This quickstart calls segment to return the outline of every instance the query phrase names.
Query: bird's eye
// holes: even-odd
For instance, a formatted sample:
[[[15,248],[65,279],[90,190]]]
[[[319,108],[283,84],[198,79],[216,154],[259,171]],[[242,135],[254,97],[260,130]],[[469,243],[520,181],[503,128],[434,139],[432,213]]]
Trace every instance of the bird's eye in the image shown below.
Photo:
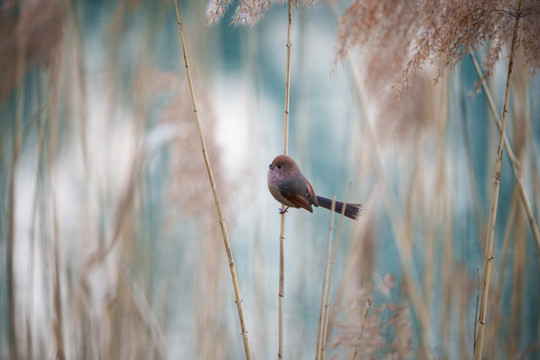
[[[280,169],[281,169],[281,165],[276,166]]]

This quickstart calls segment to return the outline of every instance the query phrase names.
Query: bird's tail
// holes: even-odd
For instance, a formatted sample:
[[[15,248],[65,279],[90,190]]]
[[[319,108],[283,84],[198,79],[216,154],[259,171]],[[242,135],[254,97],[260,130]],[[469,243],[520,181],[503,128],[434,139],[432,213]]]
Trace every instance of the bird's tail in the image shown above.
[[[345,210],[344,215],[354,220],[358,219],[362,205],[360,204],[355,204],[347,203]],[[332,209],[332,200],[321,196],[317,196],[317,200],[320,206],[330,210]],[[341,214],[343,207],[344,203],[340,201],[335,201],[335,212]]]

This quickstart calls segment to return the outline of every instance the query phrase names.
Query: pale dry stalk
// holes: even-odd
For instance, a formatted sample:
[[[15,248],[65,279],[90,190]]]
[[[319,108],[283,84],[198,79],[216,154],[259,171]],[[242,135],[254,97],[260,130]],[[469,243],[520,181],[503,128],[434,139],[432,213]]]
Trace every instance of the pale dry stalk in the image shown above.
[[[434,90],[436,91],[436,105],[439,110],[436,116],[435,138],[438,145],[436,151],[437,162],[436,160],[435,182],[439,191],[443,194],[447,194],[448,190],[446,169],[447,163],[445,157],[447,127],[449,110],[448,77],[443,75],[438,85]],[[426,233],[426,240],[424,280],[424,296],[430,313],[432,309],[431,305],[435,279],[434,272],[436,257],[435,251],[436,247],[435,241],[437,224],[443,212],[442,208],[446,198],[442,196],[432,198],[431,207],[428,217],[428,223]]]
[[[225,248],[227,256],[233,284],[236,302],[239,318],[241,328],[245,354],[246,359],[251,360],[251,352],[245,322],[237,275],[227,230],[223,216],[215,182],[205,144],[204,135],[199,117],[198,112],[188,59],[185,41],[180,14],[177,0],[175,0],[175,7],[183,54],[185,67],[190,91],[195,118],[197,125],[202,151],[214,199]]]
[[[366,257],[362,257],[366,246],[371,246],[366,243],[366,241],[369,236],[369,232],[373,229],[371,225],[361,225],[354,228],[354,233],[351,238],[356,239],[353,246],[350,250],[348,259],[345,262],[346,266],[343,275],[341,276],[340,283],[334,295],[333,305],[330,311],[333,313],[337,313],[345,295],[345,291],[349,288],[353,277],[360,276],[360,279],[367,277],[371,277],[372,269],[372,265]],[[366,214],[366,216],[362,218],[363,224],[371,224],[369,217],[372,213],[368,210],[373,208],[375,198],[379,192],[379,184],[371,188],[362,207]],[[362,267],[367,266],[358,273],[360,262]]]
[[[493,258],[494,237],[500,184],[500,175],[502,159],[503,147],[505,136],[505,128],[507,117],[511,78],[516,48],[520,26],[520,16],[516,16],[512,39],[508,68],[504,101],[501,119],[501,124],[499,134],[498,151],[495,169],[495,176],[493,184],[487,240],[486,241],[481,299],[477,330],[475,337],[475,341],[474,356],[475,360],[481,360],[483,350],[488,298]],[[521,0],[518,5],[518,13],[521,7]]]
[[[331,248],[333,233],[333,227],[335,215],[335,207],[336,195],[334,194],[332,199],[331,210],[328,239],[327,244],[327,248],[325,264],[324,270],[323,281],[321,296],[321,301],[319,319],[319,323],[317,336],[316,353],[316,360],[318,360],[320,355],[321,344],[323,325],[323,321],[326,312],[329,308],[324,306],[325,304],[327,281],[329,269],[329,261],[331,252]]]
[[[285,228],[285,211],[281,212],[280,230],[279,243],[280,241],[279,268],[278,313],[278,359],[283,359],[284,326],[284,250]],[[288,5],[287,39],[286,47],[287,49],[286,72],[285,105],[284,116],[284,154],[288,155],[289,117],[290,89],[290,65],[291,43],[292,7],[292,0],[288,0]],[[282,204],[282,210],[285,210],[286,206]]]
[[[53,298],[54,317],[52,326],[56,348],[55,359],[61,360],[65,358],[63,335],[63,329],[62,302],[60,278],[60,266],[59,235],[56,202],[56,177],[54,172],[48,171],[48,191],[50,202],[52,234],[51,249],[52,272],[51,283]],[[48,101],[49,107],[49,123],[50,121],[48,156],[48,169],[54,169],[57,161],[56,150],[58,147],[59,126],[58,105],[59,91],[58,87],[60,66],[59,61],[60,54],[56,52],[53,57],[49,82],[50,94]]]
[[[330,296],[332,285],[332,280],[334,268],[336,254],[340,236],[344,214],[347,203],[348,193],[350,188],[351,182],[349,181],[346,189],[345,194],[344,204],[341,212],[336,235],[336,239],[333,247],[332,254],[332,258],[329,271],[328,278],[328,283],[325,296],[324,308],[327,310],[324,313],[322,334],[321,341],[321,348],[319,360],[324,360],[326,353],[326,346],[328,334],[327,335],[328,327],[328,320]]]
[[[24,105],[24,81],[21,80],[18,85],[16,96],[16,111],[13,129],[11,168],[9,180],[7,212],[8,210],[8,229],[6,245],[6,279],[8,303],[8,338],[10,342],[10,354],[11,358],[16,360],[20,357],[18,345],[17,332],[17,322],[16,315],[17,311],[15,295],[16,291],[15,276],[13,263],[15,246],[15,229],[16,201],[15,197],[16,191],[16,175],[21,147],[22,140],[21,129]],[[25,69],[25,36],[21,36],[20,40],[17,43],[17,79],[23,79]],[[26,21],[20,20],[18,26],[24,30]]]
[[[473,332],[474,336],[473,347],[473,352],[475,351],[476,347],[476,343],[477,339],[476,338],[477,328],[478,320],[477,322],[478,316],[479,298],[481,285],[481,281],[478,268],[476,268],[477,274],[477,282],[478,282],[477,286],[476,299],[475,306],[474,327]]]
[[[520,198],[526,213],[536,244],[538,255],[540,258],[540,232],[538,226],[531,209],[530,202],[524,188],[521,175],[520,164],[514,153],[506,134],[504,136],[504,145],[511,163],[519,193]],[[501,123],[495,107],[495,104],[490,90],[480,68],[480,66],[473,53],[471,51],[470,55],[483,88],[487,98],[491,114],[494,121],[500,131]]]
[[[127,293],[127,298],[133,305],[150,338],[151,343],[155,352],[161,359],[166,357],[164,351],[166,347],[167,343],[166,337],[161,328],[154,312],[148,302],[147,297],[142,290],[138,287],[136,282],[130,282],[129,275],[124,272],[121,275],[121,283],[118,285],[123,285],[123,287]]]
[[[44,162],[43,155],[45,152],[44,148],[45,140],[45,134],[46,122],[40,111],[37,116],[37,120],[39,124],[37,146],[38,150],[37,159],[38,164],[36,168],[35,180],[32,205],[32,212],[30,225],[29,237],[31,244],[29,269],[27,270],[29,274],[34,274],[33,270],[35,265],[36,239],[37,226],[36,222],[38,209],[38,202],[40,195],[41,174],[43,173]],[[27,319],[32,319],[30,324],[28,324],[27,329],[28,338],[27,343],[27,357],[33,357],[33,346],[32,339],[35,327],[33,325],[35,317],[33,308],[28,312]],[[34,275],[31,275],[28,287],[30,291],[28,296],[36,299],[37,297],[33,295],[34,291]],[[42,103],[41,81],[41,77],[38,79],[37,92],[38,103]]]
[[[503,314],[507,304],[501,300],[504,295],[504,287],[505,273],[510,252],[510,240],[515,238],[514,231],[516,225],[517,217],[522,216],[518,212],[518,202],[519,200],[517,195],[518,191],[517,187],[515,187],[513,192],[511,204],[507,219],[506,229],[504,234],[502,251],[500,258],[501,260],[498,266],[499,271],[496,278],[498,278],[496,289],[495,297],[492,302],[499,308],[494,313],[491,321],[492,325],[485,341],[490,342],[496,336],[499,328],[504,320]]]
[[[360,333],[358,337],[353,356],[353,360],[356,360],[359,350],[363,333],[364,331],[364,324],[368,314],[369,309],[371,305],[371,300],[369,299],[368,298],[364,312],[362,321],[360,326],[361,328]]]
[[[381,194],[387,211],[391,219],[391,224],[395,239],[403,271],[403,284],[409,291],[409,300],[419,318],[419,321],[424,338],[424,343],[429,344],[429,339],[428,335],[431,330],[431,322],[429,312],[422,292],[419,288],[414,279],[419,279],[412,265],[412,258],[409,250],[410,246],[410,236],[405,229],[405,221],[397,201],[391,189],[385,170],[385,166],[379,139],[373,124],[368,118],[366,124],[366,133],[374,155],[370,157],[373,169],[379,179],[384,179],[380,183]],[[348,58],[348,67],[352,74],[357,97],[359,104],[367,103],[367,97],[361,85],[362,81],[353,61],[351,55]]]

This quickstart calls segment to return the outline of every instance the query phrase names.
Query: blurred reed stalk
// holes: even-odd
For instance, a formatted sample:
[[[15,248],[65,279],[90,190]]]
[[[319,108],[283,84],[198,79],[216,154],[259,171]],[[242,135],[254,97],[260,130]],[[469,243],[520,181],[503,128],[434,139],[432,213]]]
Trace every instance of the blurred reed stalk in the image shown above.
[[[371,306],[371,301],[369,298],[366,303],[366,306],[364,312],[362,321],[360,327],[361,328],[360,333],[358,337],[353,356],[353,360],[356,360],[361,342],[362,337],[364,330],[364,324],[368,314],[370,306]]]
[[[18,345],[17,332],[17,322],[16,315],[17,311],[15,295],[16,291],[14,268],[13,264],[15,243],[15,224],[16,202],[15,196],[16,188],[16,175],[21,148],[22,139],[21,132],[24,104],[24,74],[26,65],[25,62],[25,50],[26,44],[24,35],[22,35],[17,43],[17,54],[16,77],[19,81],[16,94],[16,108],[15,121],[13,125],[12,153],[11,164],[12,165],[9,179],[8,200],[7,208],[8,212],[8,229],[6,247],[6,268],[8,307],[8,338],[10,342],[11,358],[16,360],[20,357]],[[20,33],[25,34],[26,17],[22,16],[17,26],[21,29]]]
[[[335,262],[336,255],[345,211],[347,203],[348,194],[350,187],[351,183],[349,180],[345,193],[344,204],[341,212],[337,230],[336,235],[336,239],[333,247],[332,254],[332,258],[328,275],[328,284],[326,290],[323,289],[323,294],[325,295],[324,306],[325,311],[323,315],[322,330],[320,349],[319,355],[317,359],[324,360],[326,353],[326,346],[328,335],[328,319],[330,296],[332,285],[332,281]],[[331,243],[331,232],[329,236],[329,240]],[[327,269],[325,269],[325,273],[327,273]],[[333,203],[335,207],[335,202],[333,202]]]
[[[34,289],[36,281],[33,270],[35,266],[36,257],[35,253],[38,246],[36,242],[37,223],[40,192],[41,194],[40,185],[41,185],[40,176],[44,170],[44,156],[45,134],[46,122],[40,109],[36,115],[38,125],[38,139],[37,146],[38,150],[37,159],[38,163],[36,169],[32,208],[32,212],[29,233],[29,238],[31,242],[29,272],[31,275],[29,288],[30,292],[29,297],[36,298]],[[30,310],[28,314],[27,337],[27,357],[33,357],[34,325],[32,320],[34,317],[34,310]],[[43,102],[43,96],[42,92],[41,77],[38,78],[37,93],[37,103],[41,105]]]
[[[329,267],[329,261],[331,253],[331,248],[333,233],[333,227],[335,215],[335,206],[336,196],[334,193],[332,200],[331,209],[331,213],[327,246],[325,265],[324,269],[323,282],[321,294],[321,301],[319,319],[319,323],[317,337],[316,351],[316,355],[315,359],[318,360],[320,355],[320,347],[322,338],[323,324],[323,319],[325,318],[325,314],[328,310],[328,306],[325,307],[325,303],[328,273]]]
[[[520,198],[526,213],[536,244],[538,255],[540,258],[540,232],[537,224],[532,212],[529,200],[524,188],[522,180],[520,162],[516,157],[505,132],[504,137],[504,145],[508,155],[509,160],[510,160],[518,189]],[[490,111],[493,119],[498,129],[501,130],[501,122],[497,113],[493,97],[475,55],[471,51],[470,55],[488,101]]]
[[[64,329],[63,318],[63,311],[60,278],[61,274],[60,263],[60,239],[58,226],[57,205],[57,177],[55,172],[47,171],[48,178],[47,185],[50,215],[51,237],[49,244],[51,247],[50,251],[51,267],[51,286],[53,298],[53,310],[54,314],[53,319],[52,326],[56,349],[55,359],[65,359],[65,351],[63,329]],[[50,170],[55,169],[57,161],[57,150],[59,146],[59,132],[60,128],[58,102],[59,98],[60,68],[60,52],[56,51],[52,56],[49,83],[50,94],[48,99],[49,133],[49,139],[47,157],[48,161],[47,165]]]
[[[423,347],[422,351],[426,356],[428,353],[429,343],[431,328],[431,322],[429,310],[423,293],[415,281],[415,279],[420,280],[414,268],[412,261],[411,249],[412,243],[410,232],[407,231],[407,225],[397,200],[391,189],[392,188],[385,170],[385,163],[380,146],[380,141],[373,123],[363,111],[363,105],[367,103],[366,94],[362,86],[363,82],[353,60],[349,54],[347,67],[352,75],[352,81],[358,102],[358,109],[365,119],[367,138],[371,145],[370,149],[373,149],[373,155],[368,158],[371,160],[373,170],[378,179],[384,179],[380,183],[380,190],[385,207],[388,213],[396,245],[403,272],[403,286],[408,289],[409,300],[419,320],[420,332],[422,335]],[[340,16],[338,7],[333,3],[332,8],[334,14],[339,21]]]
[[[505,93],[499,133],[498,151],[495,169],[495,176],[493,184],[488,231],[485,250],[482,291],[477,330],[475,334],[475,339],[474,356],[475,360],[481,360],[483,350],[488,296],[492,265],[494,257],[493,254],[494,238],[500,183],[500,176],[502,159],[503,145],[505,137],[505,128],[508,110],[508,106],[513,66],[520,26],[520,19],[521,0],[520,0],[517,7],[517,13],[514,26],[507,75]]]
[[[237,275],[227,230],[223,216],[215,182],[207,152],[204,135],[198,113],[195,94],[190,71],[185,41],[180,13],[177,0],[175,0],[175,7],[184,60],[185,67],[192,101],[193,109],[197,126],[204,159],[214,199],[228,261],[234,289],[237,307],[241,329],[246,359],[251,360],[251,352],[245,322]]]
[[[419,281],[419,277],[416,272],[412,262],[411,245],[411,237],[410,233],[406,231],[406,223],[397,200],[394,194],[385,169],[385,163],[377,132],[371,120],[364,114],[365,120],[367,138],[373,150],[372,156],[370,156],[373,170],[378,179],[383,179],[380,183],[380,190],[383,202],[389,217],[396,245],[403,272],[403,285],[408,289],[408,297],[415,312],[419,319],[420,331],[423,337],[424,346],[423,347],[424,353],[429,347],[429,335],[431,331],[431,320],[427,305],[422,291],[417,284],[415,280]],[[358,102],[359,110],[362,111],[362,106],[367,103],[366,95],[363,89],[360,76],[351,56],[348,56],[348,68],[351,72]]]
[[[282,204],[281,210],[280,233],[279,240],[280,244],[279,257],[279,279],[278,302],[278,359],[283,359],[284,324],[284,250],[285,228],[285,205]],[[285,97],[284,124],[284,155],[288,154],[289,121],[290,86],[290,65],[291,43],[292,8],[292,0],[288,0],[288,5],[287,39],[286,47],[287,49],[286,64],[286,74]]]

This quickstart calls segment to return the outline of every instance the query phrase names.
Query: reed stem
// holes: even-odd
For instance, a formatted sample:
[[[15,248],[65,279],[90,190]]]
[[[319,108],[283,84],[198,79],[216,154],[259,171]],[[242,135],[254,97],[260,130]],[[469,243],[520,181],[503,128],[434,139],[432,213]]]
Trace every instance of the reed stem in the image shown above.
[[[336,254],[337,250],[345,211],[347,204],[348,193],[350,188],[351,183],[349,180],[345,193],[344,203],[343,205],[337,230],[336,237],[332,252],[332,258],[328,278],[328,283],[325,296],[326,296],[324,307],[327,309],[324,313],[323,324],[323,328],[322,332],[321,343],[320,360],[325,360],[327,338],[329,305],[333,274]]]
[[[15,250],[15,228],[16,206],[16,187],[17,179],[16,175],[22,143],[21,129],[24,106],[24,74],[25,63],[24,59],[25,43],[25,39],[23,35],[17,46],[17,60],[16,75],[18,82],[16,97],[16,109],[15,120],[13,126],[11,169],[9,180],[7,212],[8,212],[8,228],[6,246],[6,287],[8,302],[8,338],[10,342],[10,354],[11,358],[16,360],[20,358],[17,335],[17,322],[16,315],[17,311],[15,295],[16,293],[15,275],[13,262]],[[22,18],[18,25],[23,29],[25,24]]]
[[[204,138],[204,135],[199,117],[189,64],[181,18],[177,0],[175,0],[175,7],[183,54],[185,67],[190,91],[195,118],[197,125],[202,151],[214,199],[225,248],[234,289],[235,296],[241,329],[241,333],[243,340],[245,355],[246,359],[251,360],[251,353],[245,321],[236,270],[224,217],[223,216],[217,190],[208,155]]]
[[[325,265],[324,270],[322,291],[321,298],[321,302],[319,318],[319,324],[317,337],[316,354],[316,360],[318,360],[320,356],[322,335],[323,327],[323,320],[325,317],[325,313],[328,309],[328,307],[325,307],[325,303],[327,283],[331,251],[332,247],[333,227],[335,215],[335,208],[336,196],[334,193],[332,200],[328,239],[327,244],[327,248]]]
[[[540,232],[536,221],[532,212],[529,200],[524,188],[521,176],[520,163],[514,153],[511,145],[505,132],[504,139],[504,145],[509,159],[511,163],[521,201],[524,208],[536,243],[538,255],[540,258]],[[481,83],[486,95],[492,117],[498,129],[500,130],[501,124],[491,92],[483,75],[478,62],[472,51],[470,55]]]
[[[501,124],[499,134],[498,150],[495,171],[495,176],[493,184],[488,230],[485,251],[482,291],[478,322],[474,352],[474,360],[481,360],[483,350],[489,288],[492,265],[494,257],[493,253],[495,228],[500,184],[500,176],[502,159],[503,147],[505,136],[505,127],[507,118],[509,97],[514,59],[520,26],[520,16],[516,16],[513,34],[507,75],[504,102],[501,118]],[[521,0],[518,2],[518,14],[521,7]]]
[[[381,195],[386,209],[391,220],[391,224],[403,272],[403,286],[408,289],[408,297],[414,310],[418,317],[424,344],[424,352],[427,353],[426,349],[429,348],[429,339],[428,335],[431,331],[431,323],[430,316],[427,305],[422,292],[415,280],[420,279],[412,263],[412,258],[410,250],[410,234],[405,230],[406,222],[391,188],[393,188],[388,180],[390,177],[386,174],[384,161],[380,144],[380,140],[372,122],[366,115],[366,134],[373,150],[373,156],[370,156],[372,163],[373,170],[379,179],[384,179],[380,183]],[[348,57],[348,63],[359,104],[363,104],[367,102],[367,97],[361,85],[362,81],[353,61],[351,56]]]
[[[371,300],[369,299],[368,298],[364,312],[363,317],[361,324],[361,328],[359,337],[358,337],[353,356],[353,360],[356,360],[359,350],[364,330],[364,324],[368,314],[369,309],[371,305]]]
[[[283,359],[284,325],[284,250],[285,228],[285,221],[286,211],[281,211],[280,233],[279,240],[280,244],[279,257],[279,277],[278,310],[278,359]],[[290,65],[291,43],[292,6],[292,0],[288,0],[288,7],[287,41],[286,46],[287,50],[286,71],[285,107],[284,114],[284,154],[288,155],[289,119],[290,87]],[[285,205],[282,204],[282,210],[286,209]]]

